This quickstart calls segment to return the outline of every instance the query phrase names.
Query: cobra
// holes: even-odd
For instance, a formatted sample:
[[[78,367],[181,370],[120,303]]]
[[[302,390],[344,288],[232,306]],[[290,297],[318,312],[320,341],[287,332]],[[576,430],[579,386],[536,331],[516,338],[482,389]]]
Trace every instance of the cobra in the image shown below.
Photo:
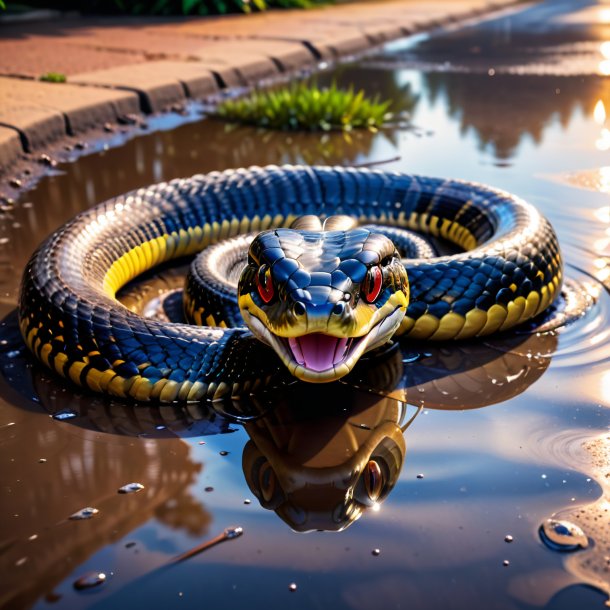
[[[310,382],[333,381],[350,372],[362,354],[397,336],[430,340],[466,339],[506,330],[535,316],[548,307],[560,291],[563,269],[557,238],[550,224],[533,206],[505,192],[471,183],[362,169],[272,166],[214,173],[152,186],[111,200],[81,214],[50,237],[31,258],[24,273],[19,310],[21,332],[33,353],[47,366],[80,385],[112,395],[156,402],[197,401],[252,391],[270,376],[269,353],[256,337],[272,347],[293,375]],[[251,241],[248,259],[236,295],[209,255],[205,268],[210,272],[204,295],[197,299],[197,288],[187,289],[185,302],[192,319],[205,325],[179,324],[144,318],[119,304],[115,293],[131,279],[163,262],[194,254],[225,239],[263,232]],[[462,252],[449,256],[403,260],[389,236],[406,228],[454,243]],[[230,268],[237,243],[229,241],[222,258],[224,270]],[[310,217],[341,217],[312,227]],[[359,226],[344,228],[345,216],[355,218]],[[363,226],[370,223],[390,227],[379,231]],[[238,325],[238,308],[249,328]]]

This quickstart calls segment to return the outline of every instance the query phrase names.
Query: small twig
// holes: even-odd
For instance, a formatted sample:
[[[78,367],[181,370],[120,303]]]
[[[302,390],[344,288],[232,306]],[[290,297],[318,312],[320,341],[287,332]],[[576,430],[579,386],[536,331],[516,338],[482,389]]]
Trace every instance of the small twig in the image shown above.
[[[177,556],[170,561],[168,565],[176,564],[197,555],[206,550],[222,542],[236,538],[243,534],[243,528],[238,526],[236,527],[230,527],[225,529],[222,533],[215,537],[198,545],[187,551]]]
[[[389,163],[395,162],[401,160],[401,155],[384,160],[376,161],[372,161],[355,164],[350,165],[350,167],[359,168],[363,168],[372,167]]]

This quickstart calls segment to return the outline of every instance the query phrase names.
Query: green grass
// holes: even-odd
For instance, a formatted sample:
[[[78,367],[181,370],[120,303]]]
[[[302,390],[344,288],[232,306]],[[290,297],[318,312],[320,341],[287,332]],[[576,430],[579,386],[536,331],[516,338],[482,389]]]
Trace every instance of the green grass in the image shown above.
[[[362,128],[375,131],[393,117],[389,110],[391,101],[380,101],[378,96],[369,99],[362,90],[356,92],[353,88],[341,89],[334,83],[328,87],[322,88],[317,85],[300,82],[281,89],[264,91],[256,91],[244,98],[226,101],[220,104],[215,115],[229,122],[287,131],[329,131],[336,130],[349,131]]]
[[[58,72],[50,72],[40,75],[39,80],[47,82],[58,83],[66,83],[67,79],[66,75]]]

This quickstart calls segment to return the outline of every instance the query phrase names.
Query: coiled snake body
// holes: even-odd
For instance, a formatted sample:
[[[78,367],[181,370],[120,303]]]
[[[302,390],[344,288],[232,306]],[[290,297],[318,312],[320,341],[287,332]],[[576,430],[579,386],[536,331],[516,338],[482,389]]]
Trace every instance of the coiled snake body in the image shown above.
[[[348,373],[363,353],[388,341],[395,334],[418,339],[443,340],[469,338],[505,330],[542,312],[561,291],[562,259],[552,226],[531,205],[504,192],[470,183],[361,169],[274,166],[213,173],[148,187],[113,199],[82,213],[47,239],[29,261],[24,274],[19,310],[21,331],[28,346],[39,360],[65,377],[92,390],[143,401],[193,401],[250,391],[264,381],[274,354],[252,336],[272,346],[292,374],[306,381],[331,381]],[[248,262],[239,282],[239,295],[229,294],[220,275],[198,302],[195,288],[186,291],[186,309],[193,319],[208,326],[171,323],[141,317],[121,305],[114,296],[121,287],[142,272],[171,259],[191,255],[223,239],[262,231],[250,244]],[[347,230],[332,219],[318,227],[297,220],[312,215],[324,218],[340,214],[355,218],[360,226],[369,223],[419,231],[451,242],[465,251],[455,255],[402,261],[388,236],[393,229],[377,232],[369,227],[357,226]],[[236,306],[249,327],[226,327],[236,320]],[[206,264],[212,280],[216,271],[209,256]],[[233,252],[225,249],[223,269]]]

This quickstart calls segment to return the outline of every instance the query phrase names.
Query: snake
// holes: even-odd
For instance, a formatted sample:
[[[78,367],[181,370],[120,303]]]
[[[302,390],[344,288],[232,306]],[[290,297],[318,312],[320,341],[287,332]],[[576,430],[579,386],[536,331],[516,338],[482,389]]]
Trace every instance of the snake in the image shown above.
[[[562,290],[563,263],[557,237],[549,221],[531,204],[505,191],[471,182],[364,168],[297,166],[266,166],[213,172],[145,187],[111,199],[81,213],[50,236],[31,257],[23,274],[18,311],[20,332],[32,353],[47,367],[88,390],[144,402],[168,403],[210,400],[252,392],[279,376],[315,383],[335,381],[350,373],[366,353],[373,353],[395,339],[437,341],[469,339],[505,331],[542,313]],[[185,291],[185,310],[193,323],[177,323],[144,317],[119,303],[117,293],[131,280],[162,263],[196,255],[194,281],[202,264],[209,278],[204,290],[192,281]],[[453,245],[457,253],[404,259],[390,235],[412,230]],[[247,243],[246,263],[235,290],[221,272],[228,269]]]

